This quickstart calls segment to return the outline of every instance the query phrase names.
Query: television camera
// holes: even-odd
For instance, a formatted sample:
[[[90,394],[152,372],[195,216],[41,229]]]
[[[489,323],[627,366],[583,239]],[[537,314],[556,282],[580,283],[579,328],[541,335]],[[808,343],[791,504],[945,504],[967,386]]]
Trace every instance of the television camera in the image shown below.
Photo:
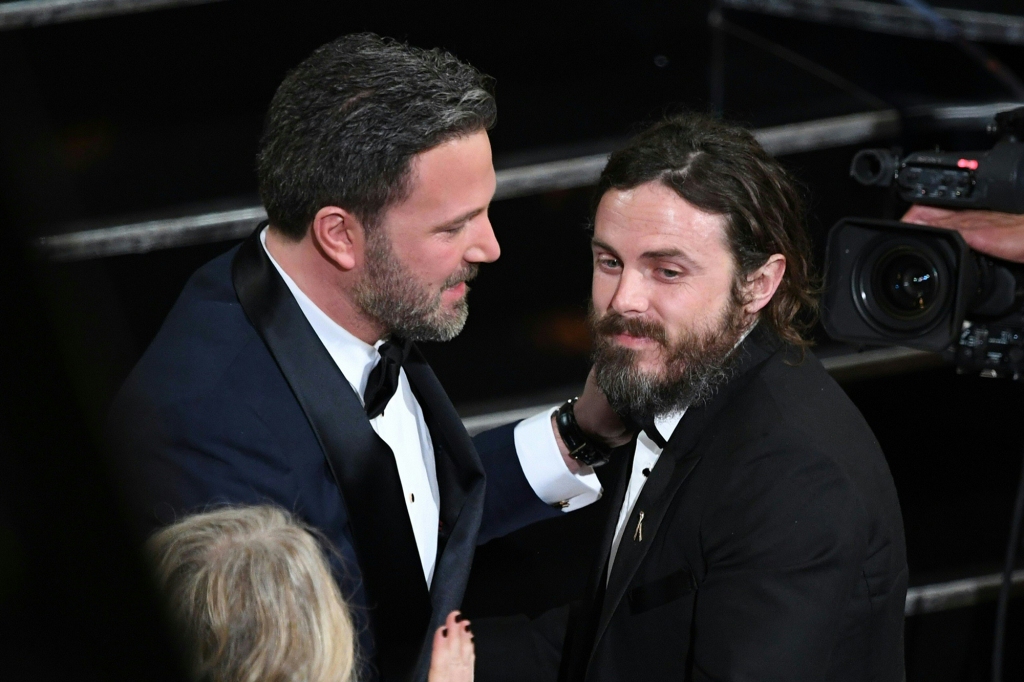
[[[956,231],[891,221],[844,218],[830,230],[826,250],[826,290],[823,302],[823,325],[833,338],[859,344],[900,345],[953,355],[958,371],[1024,380],[1024,266],[973,252]],[[998,114],[991,130],[1001,137],[991,150],[970,152],[914,152],[902,158],[888,150],[861,150],[852,160],[850,175],[864,185],[889,186],[907,202],[950,208],[972,208],[1024,214],[1024,107]]]

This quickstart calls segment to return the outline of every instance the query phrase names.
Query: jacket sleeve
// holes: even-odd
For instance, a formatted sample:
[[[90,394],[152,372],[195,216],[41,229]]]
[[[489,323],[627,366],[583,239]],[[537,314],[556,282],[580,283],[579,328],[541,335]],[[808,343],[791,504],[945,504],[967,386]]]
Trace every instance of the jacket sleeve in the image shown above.
[[[484,467],[486,478],[486,489],[484,509],[478,544],[483,544],[490,540],[507,534],[538,521],[559,516],[562,512],[540,500],[530,485],[524,473],[515,447],[514,434],[515,424],[509,424],[479,434],[472,439]]]
[[[811,681],[824,679],[841,623],[853,593],[863,585],[861,565],[868,545],[869,521],[854,486],[838,465],[821,453],[761,442],[757,454],[740,458],[745,463],[729,468],[729,478],[713,488],[701,519],[701,542],[705,571],[698,583],[693,628],[693,680],[764,680]]]

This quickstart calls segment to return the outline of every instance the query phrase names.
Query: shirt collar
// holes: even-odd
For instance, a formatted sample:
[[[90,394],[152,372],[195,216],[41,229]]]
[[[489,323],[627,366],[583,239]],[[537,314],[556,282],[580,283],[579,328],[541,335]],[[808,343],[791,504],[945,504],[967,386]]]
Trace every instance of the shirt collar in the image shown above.
[[[368,377],[379,357],[377,349],[384,341],[379,340],[373,345],[365,343],[333,320],[316,305],[299,287],[277,262],[266,247],[266,239],[267,227],[260,234],[261,243],[268,257],[284,281],[314,331],[361,400],[367,384]]]

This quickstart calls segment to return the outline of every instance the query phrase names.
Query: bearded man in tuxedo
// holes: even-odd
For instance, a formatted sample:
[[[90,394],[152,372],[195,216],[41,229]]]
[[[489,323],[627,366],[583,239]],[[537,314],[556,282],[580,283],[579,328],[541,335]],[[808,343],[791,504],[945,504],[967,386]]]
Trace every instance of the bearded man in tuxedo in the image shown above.
[[[585,601],[573,612],[561,666],[562,679],[574,682],[700,680],[882,680],[897,682],[904,678],[902,633],[907,570],[901,512],[886,460],[863,417],[808,349],[800,331],[814,309],[809,249],[798,192],[786,171],[761,148],[749,132],[705,116],[683,114],[658,123],[612,155],[599,181],[593,228],[592,324],[596,378],[613,407],[644,430],[608,464],[609,473],[618,468],[618,485],[609,486],[613,507]]]
[[[747,131],[704,116],[681,115],[656,124],[611,157],[598,185],[594,224],[593,326],[596,379],[616,411],[645,427],[624,457],[603,546],[586,603],[574,615],[562,664],[563,679],[576,681],[631,680],[903,680],[903,610],[908,578],[902,519],[894,485],[878,441],[842,389],[825,372],[800,333],[814,309],[809,242],[795,182]]]
[[[489,78],[445,52],[423,50],[365,33],[325,44],[287,75],[271,101],[257,162],[260,191],[269,219],[242,243],[194,273],[162,327],[118,394],[109,417],[108,438],[140,526],[147,533],[185,513],[219,504],[278,504],[318,529],[336,551],[335,574],[354,615],[364,680],[426,680],[433,633],[461,603],[476,544],[596,500],[601,490],[591,469],[570,456],[549,412],[470,439],[446,394],[415,345],[418,340],[446,341],[458,334],[467,318],[467,282],[500,252],[487,212],[497,184],[487,132],[496,119]],[[574,409],[580,429],[599,441],[622,436],[622,425],[591,381]]]

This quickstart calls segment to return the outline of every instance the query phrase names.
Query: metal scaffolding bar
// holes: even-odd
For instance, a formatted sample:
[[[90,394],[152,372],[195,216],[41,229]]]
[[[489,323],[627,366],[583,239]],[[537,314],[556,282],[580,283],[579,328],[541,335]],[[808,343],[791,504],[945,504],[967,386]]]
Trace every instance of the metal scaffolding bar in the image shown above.
[[[261,206],[142,222],[44,237],[37,240],[36,247],[46,257],[55,261],[74,261],[120,255],[144,253],[161,249],[242,238],[251,231],[256,222],[267,217]],[[754,133],[768,152],[779,155],[860,143],[895,134],[899,131],[899,115],[894,111],[886,110],[760,129]],[[570,159],[502,170],[497,173],[496,200],[500,200],[592,185],[596,182],[609,154],[597,154]]]
[[[891,347],[838,355],[822,358],[822,363],[831,376],[840,383],[844,383],[910,372],[948,364],[949,360],[942,354],[901,347]]]
[[[233,210],[222,211],[165,219],[147,221],[40,238],[36,242],[37,250],[48,259],[61,262],[78,261],[120,255],[145,253],[157,250],[244,238],[252,232],[256,224],[267,217],[265,209],[260,205]]]
[[[156,250],[244,238],[257,222],[267,217],[262,207],[252,206],[236,210],[206,213],[72,232],[39,238],[34,245],[43,257],[56,261],[75,261],[121,255],[145,253]],[[901,115],[893,110],[881,110],[759,129],[754,134],[767,151],[777,156],[866,143],[897,135],[901,127]],[[592,185],[596,182],[609,154],[595,154],[564,160],[530,165],[498,171],[495,199],[500,200]],[[945,125],[958,126],[984,126],[998,112],[1018,105],[1010,101],[987,104],[923,108],[906,113]]]
[[[945,40],[950,38],[921,14],[910,8],[865,0],[720,0],[719,5],[724,8],[765,14],[820,23],[848,26],[869,31],[908,37]],[[1024,44],[1024,16],[965,10],[935,8],[935,12],[958,28],[963,38],[970,41],[997,43]]]
[[[212,3],[220,0],[16,0],[18,1],[0,3],[0,30],[18,29],[71,21],[142,12],[178,6]]]
[[[1002,580],[1002,574],[993,574],[936,584],[921,586],[908,589],[904,615],[909,616],[925,614],[967,607],[996,600]],[[1012,594],[1019,595],[1024,592],[1024,570],[1017,570],[1012,575]]]

